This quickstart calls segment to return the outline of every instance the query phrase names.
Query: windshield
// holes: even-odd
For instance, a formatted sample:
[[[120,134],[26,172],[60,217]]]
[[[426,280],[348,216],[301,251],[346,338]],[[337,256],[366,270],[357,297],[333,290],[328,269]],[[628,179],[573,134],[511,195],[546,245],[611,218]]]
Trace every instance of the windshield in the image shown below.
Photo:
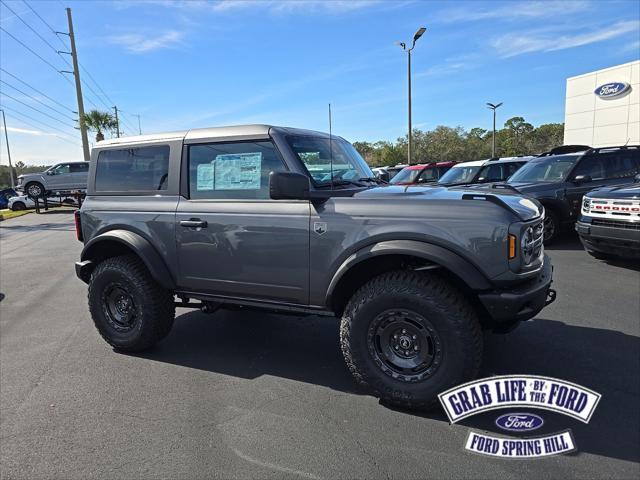
[[[287,141],[295,154],[302,162],[314,181],[318,185],[330,185],[333,171],[333,181],[342,180],[356,182],[362,179],[375,177],[370,168],[351,144],[338,137],[329,138],[325,137],[299,136],[288,136]]]
[[[389,183],[393,184],[404,183],[414,183],[419,174],[422,172],[422,169],[410,168],[404,168],[396,175],[391,179]]]
[[[562,155],[560,156],[552,156],[530,161],[518,170],[509,178],[508,183],[529,182],[562,182],[576,162],[579,157],[578,155]]]
[[[438,181],[439,184],[444,184],[467,183],[471,182],[478,171],[480,170],[481,166],[454,166],[445,173]]]

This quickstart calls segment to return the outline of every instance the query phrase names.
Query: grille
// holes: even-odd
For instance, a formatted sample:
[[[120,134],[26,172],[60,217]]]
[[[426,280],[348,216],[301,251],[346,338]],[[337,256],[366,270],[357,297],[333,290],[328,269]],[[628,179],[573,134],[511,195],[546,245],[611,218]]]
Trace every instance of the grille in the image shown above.
[[[619,228],[625,229],[636,230],[640,231],[640,222],[628,222],[598,218],[594,218],[592,221],[592,225]]]

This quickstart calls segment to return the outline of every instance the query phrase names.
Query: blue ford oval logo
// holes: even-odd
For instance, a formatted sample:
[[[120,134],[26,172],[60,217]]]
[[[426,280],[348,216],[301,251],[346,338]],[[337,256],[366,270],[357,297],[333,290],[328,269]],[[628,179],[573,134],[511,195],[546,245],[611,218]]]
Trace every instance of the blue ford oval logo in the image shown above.
[[[631,88],[628,83],[618,82],[612,82],[599,86],[594,92],[598,97],[603,98],[608,98],[615,97],[621,95]]]
[[[511,431],[531,431],[540,428],[544,423],[543,419],[538,415],[525,413],[510,413],[498,417],[495,422],[498,427],[504,430]]]

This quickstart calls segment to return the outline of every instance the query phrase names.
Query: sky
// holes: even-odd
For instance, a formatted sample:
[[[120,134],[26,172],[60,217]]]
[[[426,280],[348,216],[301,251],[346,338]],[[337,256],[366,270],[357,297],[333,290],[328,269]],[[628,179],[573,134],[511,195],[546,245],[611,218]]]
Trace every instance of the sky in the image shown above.
[[[333,132],[351,141],[394,140],[407,133],[407,55],[395,42],[410,42],[415,31],[423,25],[427,30],[412,52],[413,127],[425,130],[438,125],[491,128],[492,115],[484,103],[505,102],[498,112],[498,126],[512,116],[522,116],[533,125],[564,121],[565,78],[639,59],[640,55],[640,4],[637,0],[515,1],[338,0],[332,1],[223,0],[215,1],[68,1],[2,0],[0,7],[0,104],[5,109],[12,159],[32,165],[82,159],[79,131],[74,129],[77,107],[73,77],[58,70],[69,70],[69,56],[56,50],[68,51],[68,38],[52,31],[68,32],[65,7],[72,9],[86,110],[118,106],[124,135],[138,134],[138,114],[143,133],[148,133],[232,124],[263,123],[328,131],[328,102],[333,106]],[[8,164],[3,130],[0,163]]]

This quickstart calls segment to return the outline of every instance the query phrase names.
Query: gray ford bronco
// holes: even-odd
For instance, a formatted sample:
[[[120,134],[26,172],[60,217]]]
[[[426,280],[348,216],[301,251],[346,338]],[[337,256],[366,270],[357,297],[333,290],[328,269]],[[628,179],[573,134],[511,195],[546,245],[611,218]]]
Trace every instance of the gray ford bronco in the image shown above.
[[[219,308],[252,308],[297,315],[323,315],[340,318],[340,343],[347,366],[357,380],[386,402],[409,407],[429,407],[442,391],[475,377],[482,359],[482,329],[505,331],[534,316],[556,297],[551,287],[552,267],[542,245],[544,213],[540,203],[506,191],[486,193],[459,188],[383,185],[350,143],[339,137],[306,130],[258,125],[247,125],[114,139],[98,143],[91,155],[86,201],[76,216],[77,236],[85,244],[75,272],[88,286],[89,309],[98,331],[115,350],[131,352],[150,348],[171,331],[176,306],[198,308],[210,313]]]

